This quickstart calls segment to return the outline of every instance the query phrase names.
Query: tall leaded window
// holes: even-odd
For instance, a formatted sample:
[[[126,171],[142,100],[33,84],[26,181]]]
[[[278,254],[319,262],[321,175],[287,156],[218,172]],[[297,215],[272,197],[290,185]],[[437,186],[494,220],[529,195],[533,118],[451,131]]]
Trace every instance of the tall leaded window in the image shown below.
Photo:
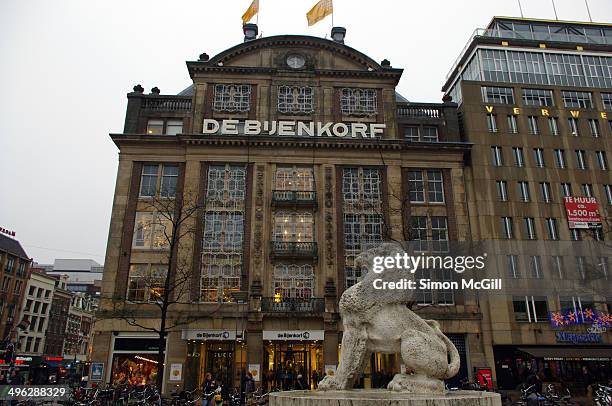
[[[246,188],[246,169],[244,165],[227,165],[213,165],[209,167],[207,177],[206,206],[204,217],[200,288],[200,300],[204,302],[228,302],[233,301],[232,293],[240,291],[241,285],[243,262],[244,216],[244,204]]]
[[[214,87],[214,91],[213,110],[219,112],[246,112],[250,110],[251,89],[251,85],[243,84],[216,84]]]
[[[314,287],[314,275],[313,266],[309,264],[295,265],[297,264],[278,264],[274,266],[274,293],[275,297],[288,298],[309,298],[313,297]]]
[[[278,112],[286,114],[308,114],[314,112],[314,91],[312,87],[304,86],[283,86],[278,87]]]
[[[314,219],[312,213],[308,212],[290,212],[282,211],[274,214],[274,220],[273,240],[280,242],[312,242],[314,237]]]
[[[274,179],[274,190],[281,191],[311,192],[315,190],[314,176],[312,167],[286,166],[277,166]]]
[[[356,283],[361,277],[361,269],[354,266],[354,260],[362,252],[379,244],[383,240],[384,228],[382,210],[381,177],[380,170],[376,168],[343,168],[342,173],[342,193],[344,236],[345,268],[345,288],[349,287]]]
[[[340,100],[341,110],[343,114],[347,115],[368,116],[377,114],[377,93],[375,89],[353,88],[342,88],[341,91]]]

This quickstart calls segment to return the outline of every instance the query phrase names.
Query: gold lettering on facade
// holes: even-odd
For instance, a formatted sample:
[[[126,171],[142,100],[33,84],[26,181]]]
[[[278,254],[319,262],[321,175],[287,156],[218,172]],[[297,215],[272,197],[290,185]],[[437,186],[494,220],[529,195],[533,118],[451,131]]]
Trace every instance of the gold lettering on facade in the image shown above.
[[[575,118],[578,118],[580,113],[580,111],[572,110],[570,110],[571,116]]]
[[[549,110],[547,109],[541,109],[541,113],[543,117],[544,116],[548,117],[549,115]]]
[[[514,107],[513,110],[513,114],[518,115],[520,114],[520,108],[516,107]]]
[[[486,109],[488,113],[492,113],[493,111],[493,106],[485,106]]]

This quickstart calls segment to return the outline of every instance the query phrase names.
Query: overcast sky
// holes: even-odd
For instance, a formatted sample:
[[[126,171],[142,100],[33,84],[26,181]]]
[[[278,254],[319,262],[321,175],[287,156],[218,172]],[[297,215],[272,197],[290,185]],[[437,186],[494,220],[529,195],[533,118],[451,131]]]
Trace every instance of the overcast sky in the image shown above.
[[[127,93],[136,84],[141,83],[147,91],[157,85],[164,94],[175,94],[190,84],[184,61],[195,60],[202,51],[213,55],[242,41],[241,16],[252,0],[116,0],[94,1],[72,0],[0,0],[0,179],[0,227],[14,230],[30,257],[43,264],[58,258],[92,258],[102,263],[104,259],[117,165],[117,150],[107,134],[122,131]],[[411,101],[441,101],[440,88],[449,69],[475,28],[484,27],[494,15],[519,16],[517,0],[403,0],[334,0],[336,25],[347,27],[346,43],[377,60],[389,59],[394,67],[405,68],[398,90]],[[328,35],[331,25],[329,17],[311,28],[307,26],[305,14],[316,0],[260,0],[259,27],[264,36],[287,34]],[[589,21],[584,0],[555,0],[560,19]],[[521,0],[525,17],[554,18],[551,2],[547,0]],[[588,0],[594,21],[612,22],[611,0]]]

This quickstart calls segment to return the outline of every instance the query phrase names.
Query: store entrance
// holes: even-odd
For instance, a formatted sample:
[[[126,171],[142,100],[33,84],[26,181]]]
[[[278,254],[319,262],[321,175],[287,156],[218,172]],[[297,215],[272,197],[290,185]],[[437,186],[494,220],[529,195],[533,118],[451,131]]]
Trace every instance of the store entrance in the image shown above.
[[[227,344],[213,344],[207,349],[206,358],[206,371],[211,373],[218,383],[219,381],[224,385],[233,384],[233,376],[234,354],[233,347],[230,351]]]
[[[265,369],[262,384],[270,388],[278,388],[282,390],[290,390],[299,388],[298,379],[308,388],[315,388],[317,381],[322,378],[323,360],[322,348],[321,344],[313,343],[307,343],[277,342],[266,345],[264,349],[264,363]]]

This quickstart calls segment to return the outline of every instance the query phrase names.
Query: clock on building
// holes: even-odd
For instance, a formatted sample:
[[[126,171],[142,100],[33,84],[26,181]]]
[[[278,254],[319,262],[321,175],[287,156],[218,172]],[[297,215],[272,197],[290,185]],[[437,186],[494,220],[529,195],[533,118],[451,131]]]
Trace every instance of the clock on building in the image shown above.
[[[286,61],[287,64],[290,68],[295,69],[299,69],[305,66],[305,59],[303,56],[296,54],[292,54],[287,56]]]

